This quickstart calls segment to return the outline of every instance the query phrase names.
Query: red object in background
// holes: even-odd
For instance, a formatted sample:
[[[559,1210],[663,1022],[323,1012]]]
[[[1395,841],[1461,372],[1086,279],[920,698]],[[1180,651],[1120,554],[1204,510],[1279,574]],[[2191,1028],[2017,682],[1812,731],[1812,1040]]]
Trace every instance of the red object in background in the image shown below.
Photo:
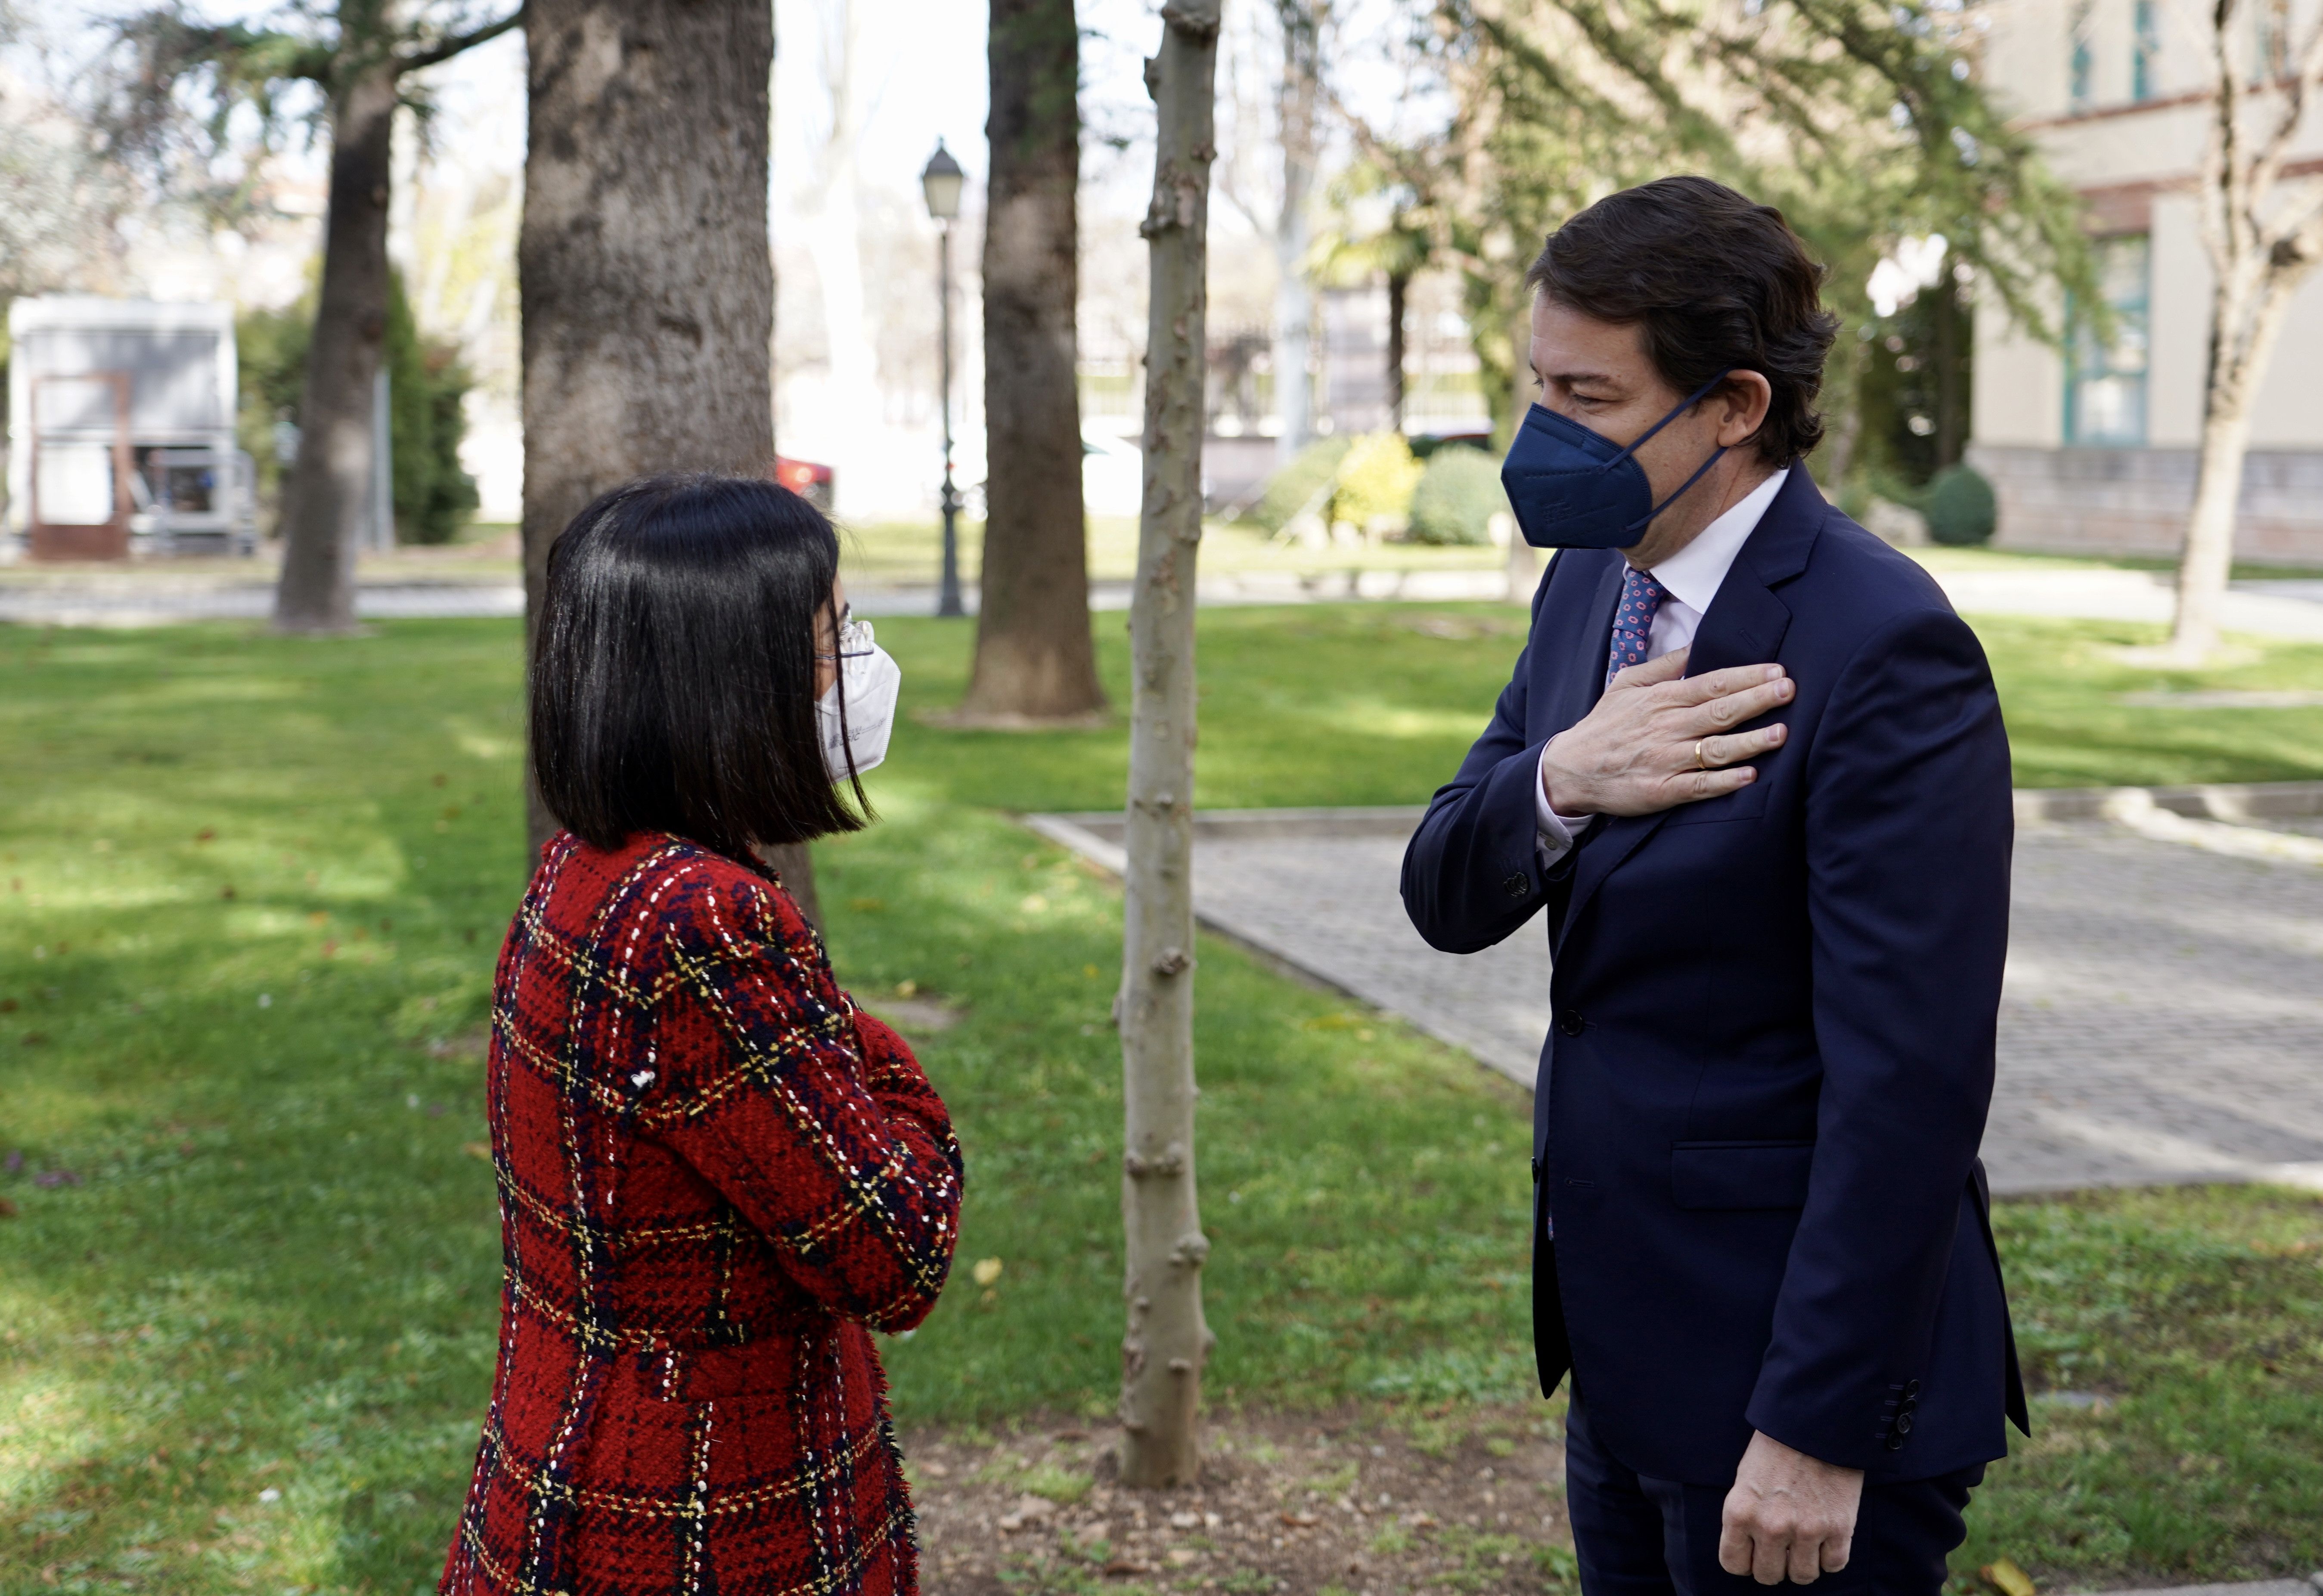
[[[826,514],[831,513],[834,502],[833,467],[777,455],[774,473],[776,482],[805,498]]]

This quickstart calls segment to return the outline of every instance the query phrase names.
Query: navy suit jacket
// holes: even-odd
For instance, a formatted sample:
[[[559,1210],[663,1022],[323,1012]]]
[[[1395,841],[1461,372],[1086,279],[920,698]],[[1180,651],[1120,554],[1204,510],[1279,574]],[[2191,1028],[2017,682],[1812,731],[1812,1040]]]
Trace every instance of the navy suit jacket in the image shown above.
[[[1486,729],[1408,846],[1401,890],[1412,922],[1435,948],[1468,953],[1499,942],[1546,910],[1554,1008],[1536,1096],[1535,1335],[1544,1394],[1571,1368],[1607,1449],[1640,1474],[1711,1485],[1730,1482],[1753,1429],[1824,1461],[1892,1481],[1943,1474],[2005,1455],[2004,1414],[2027,1426],[1978,1150],[1993,1082],[2013,833],[2009,753],[1996,691],[1979,644],[1925,572],[1827,505],[1803,465],[1795,465],[1700,622],[1687,672],[1779,661],[1796,683],[1786,742],[1740,792],[1650,816],[1602,819],[1546,870],[1537,850],[1535,793],[1542,746],[1584,717],[1601,694],[1624,560],[1618,551],[1563,551],[1538,588],[1529,642]]]

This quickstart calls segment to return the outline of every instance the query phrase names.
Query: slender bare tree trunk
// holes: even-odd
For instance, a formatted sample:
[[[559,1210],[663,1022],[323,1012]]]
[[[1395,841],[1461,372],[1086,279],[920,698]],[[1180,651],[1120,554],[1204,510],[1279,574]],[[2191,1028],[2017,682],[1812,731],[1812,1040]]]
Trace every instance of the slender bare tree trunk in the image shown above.
[[[1072,0],[992,0],[988,37],[990,174],[983,260],[987,483],[976,650],[961,720],[1056,720],[1088,716],[1106,704],[1096,671],[1089,619],[1077,367],[1078,29]]]
[[[1934,289],[1935,431],[1934,463],[1940,471],[1960,462],[1965,446],[1967,415],[1961,304],[1959,285],[1951,260],[1945,261],[1942,276]]]
[[[2165,651],[2176,663],[2199,664],[2219,646],[2219,612],[2232,567],[2235,525],[2249,440],[2251,408],[2263,384],[2293,294],[2323,257],[2323,201],[2308,184],[2285,196],[2278,191],[2286,161],[2323,76],[2323,18],[2309,23],[2302,44],[2286,56],[2290,72],[2251,84],[2242,46],[2246,33],[2242,0],[2214,0],[2208,22],[2209,128],[2202,158],[2200,232],[2215,277],[2199,478],[2181,556],[2172,635]]]
[[[1282,154],[1282,188],[1274,241],[1278,276],[1272,359],[1277,412],[1280,418],[1278,461],[1287,463],[1315,435],[1310,373],[1315,296],[1307,272],[1311,237],[1308,209],[1317,169],[1320,8],[1313,0],[1275,0],[1282,47],[1282,70],[1277,91],[1279,133]]]
[[[773,462],[770,339],[773,284],[767,206],[773,21],[770,0],[534,0],[527,18],[529,102],[525,203],[519,247],[526,450],[523,534],[528,622],[538,614],[548,548],[557,534],[591,498],[636,475],[675,469],[764,472]],[[536,842],[554,826],[534,796],[530,819]]]
[[[1126,1255],[1121,1479],[1147,1488],[1192,1483],[1200,1466],[1197,1420],[1202,1370],[1214,1340],[1202,1316],[1199,1274],[1210,1245],[1200,1229],[1195,1179],[1191,859],[1192,792],[1197,702],[1194,662],[1197,552],[1201,533],[1200,465],[1204,423],[1207,224],[1220,0],[1180,0],[1165,8],[1162,50],[1145,69],[1158,118],[1154,192],[1142,231],[1149,242],[1150,278],[1143,513],[1132,620],[1134,682],[1126,830],[1127,886],[1122,1006],[1126,1146],[1123,1193]]]
[[[343,633],[354,628],[355,562],[371,506],[374,381],[382,355],[390,281],[387,235],[397,76],[393,60],[382,50],[374,62],[352,70],[332,96],[332,149],[323,273],[302,393],[299,450],[286,486],[283,516],[286,546],[276,597],[274,626],[288,632]]]
[[[2251,427],[2251,406],[2262,384],[2298,279],[2285,280],[2269,272],[2254,290],[2223,274],[2213,302],[2213,324],[2196,491],[2181,555],[2170,655],[2197,664],[2217,649],[2220,640],[2219,613],[2231,573],[2235,534]]]
[[[877,353],[866,315],[859,172],[859,146],[872,96],[867,90],[868,52],[865,48],[868,6],[864,0],[839,0],[823,9],[821,73],[830,108],[827,134],[817,158],[819,170],[809,220],[799,231],[813,265],[823,316],[829,371],[825,401],[834,413],[858,423],[840,428],[830,446],[838,498],[842,509],[869,482],[891,467],[885,441],[872,427],[881,415]]]
[[[1410,276],[1409,272],[1389,272],[1387,279],[1388,316],[1386,371],[1391,430],[1403,430],[1406,405],[1407,304]]]

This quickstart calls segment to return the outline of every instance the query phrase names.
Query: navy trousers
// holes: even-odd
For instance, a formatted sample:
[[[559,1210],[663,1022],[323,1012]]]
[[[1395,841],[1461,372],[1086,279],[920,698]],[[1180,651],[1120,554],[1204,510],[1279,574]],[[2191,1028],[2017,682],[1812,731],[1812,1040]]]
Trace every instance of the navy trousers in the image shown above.
[[[1794,1586],[1761,1587],[1750,1576],[1728,1574],[1719,1564],[1718,1549],[1726,1486],[1694,1485],[1641,1476],[1621,1464],[1593,1436],[1578,1390],[1572,1395],[1566,1434],[1567,1500],[1584,1596],[1755,1596]],[[1927,1480],[1866,1487],[1847,1568],[1822,1575],[1811,1587],[1816,1596],[1939,1596],[1947,1579],[1946,1556],[1965,1539],[1964,1508],[1985,1470],[1979,1466]]]

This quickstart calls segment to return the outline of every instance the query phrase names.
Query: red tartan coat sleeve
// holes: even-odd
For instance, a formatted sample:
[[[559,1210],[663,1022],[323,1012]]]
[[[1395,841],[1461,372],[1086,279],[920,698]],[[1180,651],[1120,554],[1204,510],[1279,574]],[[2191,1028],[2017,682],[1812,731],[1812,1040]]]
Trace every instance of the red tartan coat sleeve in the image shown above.
[[[890,1333],[914,1327],[933,1308],[955,1251],[963,1163],[945,1108],[900,1035],[858,1010],[837,988],[817,939],[785,893],[739,872],[688,895],[671,925],[672,986],[655,1023],[656,1105],[643,1118],[647,1133],[689,1163],[772,1243],[785,1273],[837,1315]]]

